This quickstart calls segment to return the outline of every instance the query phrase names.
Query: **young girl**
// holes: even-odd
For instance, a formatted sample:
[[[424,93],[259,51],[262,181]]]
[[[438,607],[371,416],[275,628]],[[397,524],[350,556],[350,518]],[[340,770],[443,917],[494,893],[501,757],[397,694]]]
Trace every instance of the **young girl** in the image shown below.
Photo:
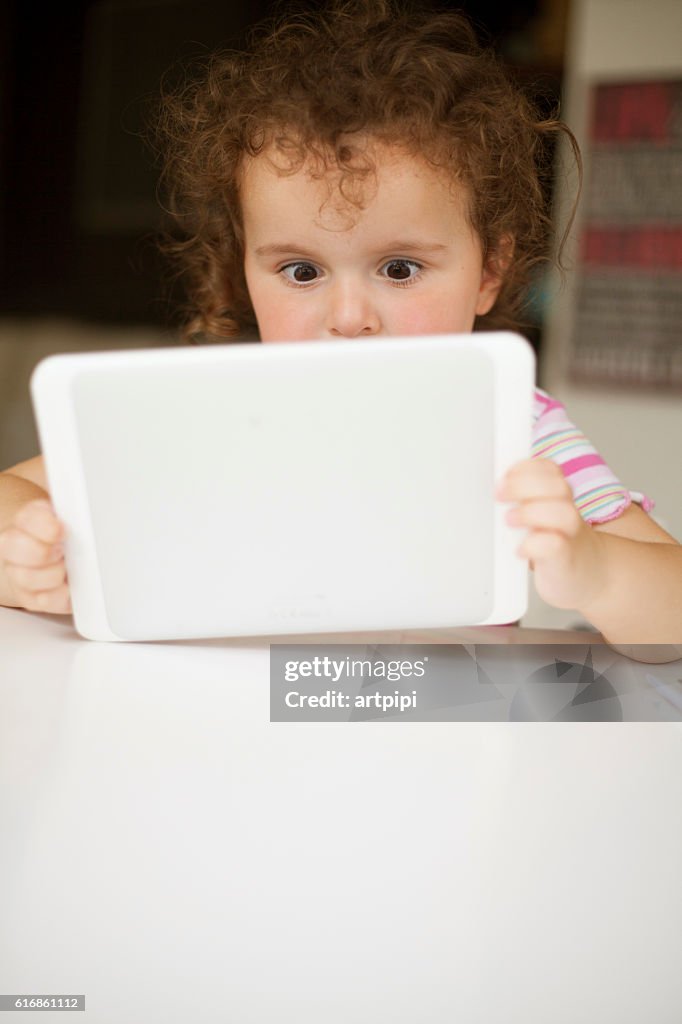
[[[158,137],[164,153],[169,205],[184,235],[173,249],[183,262],[194,310],[186,335],[245,339],[257,334],[261,342],[428,334],[512,326],[528,285],[529,272],[546,254],[548,220],[545,204],[549,166],[547,142],[566,129],[558,122],[540,119],[459,14],[406,10],[391,0],[361,0],[257,27],[248,52],[214,56],[201,80],[164,98]],[[682,547],[647,515],[651,501],[623,487],[553,399],[538,390],[534,410],[534,457],[514,466],[499,489],[497,499],[511,504],[507,521],[528,530],[518,553],[531,562],[539,594],[553,606],[576,609],[614,644],[682,642]],[[42,460],[36,457],[0,475],[0,602],[59,614],[71,610],[61,544],[64,533],[49,504]]]

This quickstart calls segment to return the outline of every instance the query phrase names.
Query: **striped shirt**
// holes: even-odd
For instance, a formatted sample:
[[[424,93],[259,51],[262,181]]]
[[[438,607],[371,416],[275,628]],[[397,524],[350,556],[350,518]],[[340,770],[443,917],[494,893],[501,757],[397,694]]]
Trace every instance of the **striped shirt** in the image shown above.
[[[584,520],[591,523],[602,523],[617,518],[635,501],[647,512],[654,507],[653,501],[641,493],[627,490],[616,477],[589,441],[575,425],[569,421],[564,406],[540,389],[536,389],[534,398],[532,440],[532,457],[549,458],[559,465],[572,491],[577,509]]]

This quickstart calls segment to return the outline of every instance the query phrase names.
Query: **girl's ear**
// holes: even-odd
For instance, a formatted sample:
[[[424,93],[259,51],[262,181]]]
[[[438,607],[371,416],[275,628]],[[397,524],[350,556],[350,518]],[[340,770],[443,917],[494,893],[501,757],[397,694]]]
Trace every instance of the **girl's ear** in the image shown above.
[[[487,255],[482,268],[480,285],[475,315],[480,316],[487,314],[493,308],[503,282],[505,274],[511,262],[513,256],[514,244],[513,238],[509,235],[503,235],[495,247]]]

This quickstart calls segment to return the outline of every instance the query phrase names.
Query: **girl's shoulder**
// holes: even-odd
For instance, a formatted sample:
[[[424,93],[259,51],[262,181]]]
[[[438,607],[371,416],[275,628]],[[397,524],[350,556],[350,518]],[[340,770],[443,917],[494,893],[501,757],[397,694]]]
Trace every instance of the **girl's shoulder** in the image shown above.
[[[541,389],[536,387],[534,391],[533,406],[533,422],[536,423],[543,416],[553,411],[561,415],[566,415],[566,411],[564,405],[555,399],[546,392]]]

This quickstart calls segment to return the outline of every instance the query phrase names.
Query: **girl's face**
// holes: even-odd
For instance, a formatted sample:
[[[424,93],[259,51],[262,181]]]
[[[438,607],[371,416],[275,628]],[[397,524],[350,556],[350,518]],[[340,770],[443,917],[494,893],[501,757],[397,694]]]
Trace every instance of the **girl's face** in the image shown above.
[[[263,342],[467,332],[472,329],[475,316],[487,313],[493,305],[500,286],[499,276],[483,265],[481,246],[466,217],[466,195],[462,186],[448,184],[431,166],[397,149],[378,144],[371,150],[377,167],[376,191],[367,184],[361,210],[344,202],[338,191],[338,170],[320,179],[310,177],[310,164],[291,176],[280,176],[263,155],[249,160],[243,170],[241,192],[245,242],[245,277]]]

